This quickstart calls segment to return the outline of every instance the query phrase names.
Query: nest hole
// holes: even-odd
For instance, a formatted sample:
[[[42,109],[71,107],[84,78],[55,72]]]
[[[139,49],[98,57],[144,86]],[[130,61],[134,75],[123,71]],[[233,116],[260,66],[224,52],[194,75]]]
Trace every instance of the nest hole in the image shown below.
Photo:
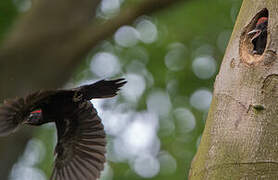
[[[267,9],[265,8],[264,8],[253,17],[251,21],[244,29],[241,35],[240,40],[240,52],[241,60],[250,65],[258,62],[262,60],[262,56],[265,51],[266,45],[267,45],[267,41],[268,31],[267,32],[268,24],[268,18],[269,14]]]

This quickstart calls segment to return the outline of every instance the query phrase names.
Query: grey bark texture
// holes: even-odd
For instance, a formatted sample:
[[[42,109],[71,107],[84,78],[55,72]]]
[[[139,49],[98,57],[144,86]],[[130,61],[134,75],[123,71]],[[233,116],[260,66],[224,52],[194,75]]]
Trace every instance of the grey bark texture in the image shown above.
[[[263,179],[271,180],[278,179],[278,63],[277,59],[278,37],[278,0],[244,0],[228,46],[218,75],[215,82],[213,98],[207,119],[205,129],[197,153],[192,161],[189,180],[199,180],[203,179],[214,180]],[[252,45],[248,36],[247,32],[253,28],[260,14],[266,7],[269,13],[268,34],[266,49],[262,55],[256,55],[252,54]]]

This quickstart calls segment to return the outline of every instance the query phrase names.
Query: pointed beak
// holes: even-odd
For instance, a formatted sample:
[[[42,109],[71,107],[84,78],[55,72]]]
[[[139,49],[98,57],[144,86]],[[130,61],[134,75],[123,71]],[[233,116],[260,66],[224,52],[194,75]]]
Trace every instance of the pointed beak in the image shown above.
[[[251,41],[252,41],[258,37],[261,33],[262,31],[258,29],[255,29],[247,33],[249,35],[256,34],[254,35],[253,36],[251,39]]]
[[[261,30],[255,29],[247,33],[249,35],[256,33]]]

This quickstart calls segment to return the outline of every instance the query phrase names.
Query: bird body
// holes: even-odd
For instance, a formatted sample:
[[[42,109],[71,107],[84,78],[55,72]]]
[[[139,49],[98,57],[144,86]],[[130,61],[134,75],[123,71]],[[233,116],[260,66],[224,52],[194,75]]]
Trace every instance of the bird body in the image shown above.
[[[21,124],[36,126],[51,122],[55,122],[58,140],[55,150],[56,157],[52,174],[51,180],[96,180],[99,176],[104,167],[105,157],[105,145],[106,145],[104,129],[96,110],[90,100],[93,98],[104,98],[116,96],[118,90],[127,82],[122,79],[110,81],[103,80],[89,85],[85,85],[77,88],[66,90],[57,90],[39,91],[31,94],[25,97],[6,101],[0,108],[0,136],[8,135],[15,130]]]

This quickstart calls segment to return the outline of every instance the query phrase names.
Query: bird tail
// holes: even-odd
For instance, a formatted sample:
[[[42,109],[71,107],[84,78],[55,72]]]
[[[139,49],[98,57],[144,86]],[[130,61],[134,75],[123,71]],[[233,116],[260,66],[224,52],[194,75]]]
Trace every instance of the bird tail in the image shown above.
[[[88,85],[81,86],[81,89],[80,89],[84,98],[84,99],[89,100],[95,98],[108,98],[113,97],[117,95],[117,93],[123,85],[127,83],[124,78],[120,78],[122,79],[110,80],[101,80],[95,83]]]

